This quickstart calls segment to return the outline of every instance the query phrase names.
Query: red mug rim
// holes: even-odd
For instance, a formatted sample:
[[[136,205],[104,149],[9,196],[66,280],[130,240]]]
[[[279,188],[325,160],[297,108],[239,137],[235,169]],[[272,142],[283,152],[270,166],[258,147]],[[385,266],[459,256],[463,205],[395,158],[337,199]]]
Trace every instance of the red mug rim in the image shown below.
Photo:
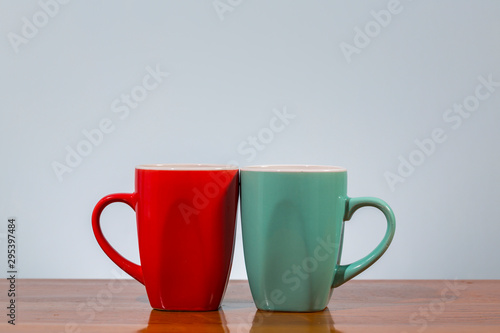
[[[143,170],[171,171],[207,171],[228,170],[236,170],[240,169],[235,165],[213,164],[164,164],[160,163],[158,164],[145,164],[136,166],[136,169]]]

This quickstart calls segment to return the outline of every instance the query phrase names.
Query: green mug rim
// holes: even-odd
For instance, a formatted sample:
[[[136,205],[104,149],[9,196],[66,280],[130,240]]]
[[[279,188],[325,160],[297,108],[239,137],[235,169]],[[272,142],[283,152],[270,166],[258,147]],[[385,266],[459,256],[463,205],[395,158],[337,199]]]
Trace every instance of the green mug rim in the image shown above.
[[[282,173],[286,172],[291,173],[300,173],[304,172],[311,173],[332,173],[347,172],[346,168],[339,166],[318,165],[298,164],[284,164],[282,165],[258,165],[248,166],[240,168],[241,171],[258,172],[271,172]]]

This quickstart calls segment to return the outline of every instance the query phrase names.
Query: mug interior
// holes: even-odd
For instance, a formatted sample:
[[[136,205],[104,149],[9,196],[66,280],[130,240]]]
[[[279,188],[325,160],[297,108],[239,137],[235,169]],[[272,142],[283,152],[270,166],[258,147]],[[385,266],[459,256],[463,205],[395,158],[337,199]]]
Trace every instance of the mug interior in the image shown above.
[[[308,165],[257,165],[255,166],[249,166],[241,168],[241,171],[246,171],[269,172],[346,172],[347,170],[346,168],[337,166]]]
[[[146,164],[144,165],[140,165],[136,166],[136,169],[149,170],[167,170],[190,171],[204,171],[211,170],[209,171],[220,170],[238,170],[238,167],[234,165],[212,164]]]

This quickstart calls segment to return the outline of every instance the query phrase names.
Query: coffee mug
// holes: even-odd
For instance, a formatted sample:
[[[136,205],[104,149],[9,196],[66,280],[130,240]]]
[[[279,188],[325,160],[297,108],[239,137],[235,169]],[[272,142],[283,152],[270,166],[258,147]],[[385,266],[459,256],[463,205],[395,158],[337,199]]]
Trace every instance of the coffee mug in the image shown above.
[[[109,195],[100,200],[95,207],[92,216],[93,231],[100,246],[113,262],[134,278],[145,286],[150,304],[154,309],[184,311],[206,311],[218,309],[226,288],[232,261],[235,231],[235,225],[239,187],[239,170],[236,166],[193,164],[180,165],[170,164],[138,165],[135,170],[135,192],[114,194]],[[120,255],[108,242],[101,231],[100,216],[104,208],[114,202],[124,202],[136,211],[140,265],[134,264]]]
[[[258,309],[270,311],[282,311],[311,312],[324,310],[332,295],[333,289],[348,281],[369,267],[382,256],[392,241],[395,230],[395,217],[390,207],[382,200],[370,197],[348,198],[347,193],[347,170],[341,167],[298,165],[248,166],[241,169],[241,217],[245,263],[252,296]],[[344,225],[344,221],[348,221],[356,210],[366,206],[372,206],[382,211],[387,221],[387,228],[384,238],[373,251],[363,258],[348,265],[340,265]]]

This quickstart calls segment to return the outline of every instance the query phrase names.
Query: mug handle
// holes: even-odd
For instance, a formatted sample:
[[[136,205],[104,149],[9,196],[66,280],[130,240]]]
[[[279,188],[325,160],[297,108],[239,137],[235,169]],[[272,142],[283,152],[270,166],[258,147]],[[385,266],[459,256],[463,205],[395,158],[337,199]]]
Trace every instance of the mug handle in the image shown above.
[[[144,284],[144,280],[141,266],[134,263],[126,259],[121,255],[112,247],[104,236],[101,229],[100,222],[100,216],[105,207],[114,202],[121,202],[127,204],[135,211],[135,206],[137,201],[135,193],[131,194],[127,193],[118,193],[106,196],[97,203],[92,214],[92,225],[94,234],[98,243],[106,254],[111,260],[128,274],[141,283]]]
[[[336,270],[332,287],[335,288],[340,286],[365,270],[378,260],[385,252],[389,246],[394,236],[395,230],[395,217],[393,212],[387,203],[380,199],[371,197],[361,197],[357,198],[347,198],[346,203],[346,208],[344,221],[348,221],[357,209],[368,206],[374,207],[382,211],[386,218],[387,222],[387,229],[384,237],[377,247],[366,256],[359,260],[347,265],[339,265]]]

